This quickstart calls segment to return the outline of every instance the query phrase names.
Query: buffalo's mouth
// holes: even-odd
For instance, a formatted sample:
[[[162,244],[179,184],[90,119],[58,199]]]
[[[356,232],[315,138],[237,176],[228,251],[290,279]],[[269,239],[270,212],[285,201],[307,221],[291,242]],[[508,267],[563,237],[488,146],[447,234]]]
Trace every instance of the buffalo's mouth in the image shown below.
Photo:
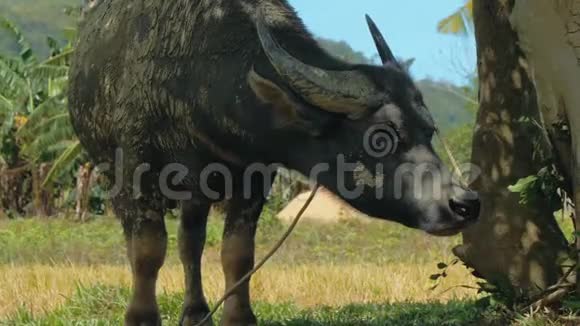
[[[454,236],[458,234],[462,231],[475,223],[475,221],[465,221],[449,226],[442,227],[434,229],[428,230],[426,232],[431,235],[439,237],[447,237]]]
[[[427,233],[434,236],[441,237],[449,237],[454,236],[458,234],[462,231],[462,228],[456,227],[457,228],[452,228],[434,231],[428,231]]]

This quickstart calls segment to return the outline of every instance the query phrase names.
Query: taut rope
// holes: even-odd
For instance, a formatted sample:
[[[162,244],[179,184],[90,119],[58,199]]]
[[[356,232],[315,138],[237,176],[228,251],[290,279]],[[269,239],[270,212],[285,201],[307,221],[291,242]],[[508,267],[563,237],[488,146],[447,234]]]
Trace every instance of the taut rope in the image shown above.
[[[454,170],[457,175],[458,180],[461,184],[463,187],[468,188],[467,182],[464,180],[462,172],[460,167],[447,142],[439,130],[436,131],[437,135],[446,153],[449,158]]]
[[[311,203],[319,189],[320,185],[316,184],[309,197],[288,228],[281,238],[274,246],[259,262],[254,268],[245,275],[224,294],[218,301],[215,306],[196,326],[201,326],[211,319],[228,297],[232,295],[242,284],[250,279],[252,275],[256,273],[279,249],[287,239],[293,231],[304,213]]]

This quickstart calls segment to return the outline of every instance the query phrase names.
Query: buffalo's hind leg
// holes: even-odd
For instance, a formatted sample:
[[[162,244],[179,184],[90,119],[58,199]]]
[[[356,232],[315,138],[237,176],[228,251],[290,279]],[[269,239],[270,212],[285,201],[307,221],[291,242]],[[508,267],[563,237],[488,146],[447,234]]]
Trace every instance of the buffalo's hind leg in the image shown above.
[[[164,219],[165,210],[161,200],[156,196],[143,195],[138,199],[133,198],[130,192],[125,192],[113,198],[113,203],[115,212],[122,222],[126,240],[128,256],[132,270],[133,282],[132,297],[125,316],[125,325],[132,326],[153,326],[162,325],[156,299],[156,283],[159,270],[163,264],[166,252],[167,236]]]
[[[180,325],[185,326],[193,326],[200,322],[209,312],[209,308],[203,293],[201,274],[201,260],[206,238],[206,232],[207,220],[211,204],[194,200],[182,202],[181,222],[179,228],[179,251],[184,270],[185,278],[185,296]],[[211,319],[205,324],[206,326],[213,325]]]

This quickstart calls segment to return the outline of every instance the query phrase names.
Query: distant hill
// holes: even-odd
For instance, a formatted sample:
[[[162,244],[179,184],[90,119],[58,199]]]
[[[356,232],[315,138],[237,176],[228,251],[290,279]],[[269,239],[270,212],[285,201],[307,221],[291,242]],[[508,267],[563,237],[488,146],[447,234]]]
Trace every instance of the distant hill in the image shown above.
[[[456,94],[459,94],[463,91],[458,87],[449,83],[425,79],[417,82],[417,85],[421,91],[428,107],[432,113],[439,128],[444,132],[446,132],[471,123],[475,123],[475,112],[469,108],[465,100]]]
[[[0,14],[17,24],[25,34],[31,42],[34,49],[44,55],[48,54],[48,48],[46,44],[46,37],[50,36],[63,39],[62,32],[65,27],[74,26],[74,19],[65,14],[65,8],[80,5],[83,0],[0,0]],[[474,122],[474,113],[466,108],[465,100],[452,93],[462,93],[461,89],[448,83],[430,80],[420,80],[418,84],[435,119],[440,128],[445,131]],[[319,38],[320,44],[331,53],[347,61],[358,63],[368,63],[373,61],[362,53],[354,50],[345,42]],[[15,52],[15,45],[12,40],[0,32],[0,53]]]

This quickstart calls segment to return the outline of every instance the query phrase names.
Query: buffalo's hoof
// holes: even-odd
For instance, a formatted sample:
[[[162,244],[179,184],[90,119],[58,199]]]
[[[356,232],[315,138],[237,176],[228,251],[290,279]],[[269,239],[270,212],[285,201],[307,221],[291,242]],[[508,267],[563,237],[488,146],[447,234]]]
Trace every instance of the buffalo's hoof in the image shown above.
[[[234,322],[222,321],[221,325],[224,326],[257,326],[257,322],[255,321],[236,321]]]
[[[204,319],[209,312],[209,308],[206,306],[201,307],[188,307],[184,308],[181,316],[179,326],[195,326]],[[204,326],[214,326],[213,321],[211,318],[202,325]]]
[[[149,311],[140,310],[134,309],[129,309],[125,316],[125,326],[162,326],[161,320],[161,316],[157,310]]]
[[[253,314],[251,316],[247,316],[241,317],[236,318],[235,316],[226,316],[222,319],[221,324],[223,326],[256,326],[257,324],[257,320]]]

